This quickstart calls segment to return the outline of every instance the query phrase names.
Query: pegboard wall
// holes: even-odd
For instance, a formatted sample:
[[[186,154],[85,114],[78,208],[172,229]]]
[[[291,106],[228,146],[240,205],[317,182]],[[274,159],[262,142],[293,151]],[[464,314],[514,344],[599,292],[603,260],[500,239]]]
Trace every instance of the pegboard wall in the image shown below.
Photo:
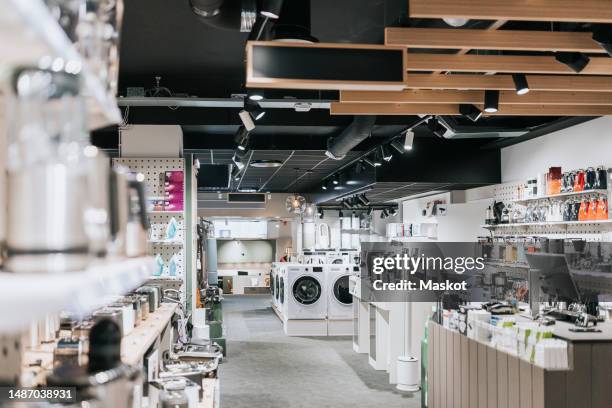
[[[491,229],[491,234],[496,237],[511,236],[540,236],[549,238],[564,239],[578,238],[593,242],[601,241],[606,242],[612,241],[612,223],[590,222],[563,225],[554,223],[524,226],[525,225],[509,225],[499,228]],[[520,181],[500,184],[495,187],[495,200],[507,203],[515,202],[518,198]]]
[[[181,300],[185,303],[185,278],[186,262],[185,245],[186,241],[185,226],[185,212],[154,211],[148,213],[150,225],[149,240],[149,248],[151,255],[155,256],[159,254],[164,262],[164,274],[166,276],[170,259],[174,256],[177,263],[176,277],[184,282],[181,286]],[[148,199],[165,197],[164,176],[165,171],[184,171],[184,159],[178,158],[114,158],[112,164],[125,166],[129,171],[141,173],[145,176],[146,194]],[[179,223],[176,235],[172,241],[168,241],[166,235],[166,228],[173,217]]]

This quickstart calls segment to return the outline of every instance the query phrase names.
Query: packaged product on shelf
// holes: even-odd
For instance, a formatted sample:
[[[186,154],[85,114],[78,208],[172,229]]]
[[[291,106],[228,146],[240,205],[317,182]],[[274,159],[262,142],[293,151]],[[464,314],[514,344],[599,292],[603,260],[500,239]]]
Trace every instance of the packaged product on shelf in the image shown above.
[[[166,186],[174,184],[175,185],[183,185],[184,175],[183,171],[167,171],[164,173],[165,181],[164,179],[165,183]]]
[[[171,258],[168,263],[168,276],[172,277],[176,277],[177,276],[178,258],[176,254],[174,254]]]
[[[169,220],[167,227],[166,228],[166,239],[169,240],[174,240],[176,237],[178,229],[178,224],[177,220],[173,217]]]
[[[155,261],[157,265],[157,268],[154,270],[153,275],[154,276],[161,276],[164,270],[164,263],[163,259],[160,254],[157,254],[155,258]]]

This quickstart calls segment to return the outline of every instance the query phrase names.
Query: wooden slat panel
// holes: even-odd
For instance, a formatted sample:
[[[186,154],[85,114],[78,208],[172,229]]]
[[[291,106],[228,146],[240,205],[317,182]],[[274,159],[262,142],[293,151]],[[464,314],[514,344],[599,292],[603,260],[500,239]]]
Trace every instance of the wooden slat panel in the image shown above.
[[[488,346],[483,344],[478,343],[477,359],[478,369],[478,374],[477,372],[478,380],[478,408],[488,408],[487,389],[488,382],[487,379],[488,375],[487,358],[487,352]]]
[[[487,347],[487,370],[488,374],[487,379],[487,408],[496,408],[498,400],[497,380],[497,350],[492,347]]]
[[[481,104],[484,99],[484,91],[478,90],[465,91],[461,90],[406,90],[397,92],[367,91],[341,91],[340,98],[341,103],[401,103],[450,104]],[[523,95],[517,95],[515,91],[500,91],[499,104],[524,105],[542,104],[547,105],[612,105],[612,92],[557,92],[533,91]]]
[[[410,48],[443,49],[508,50],[581,52],[590,53],[605,53],[605,50],[594,41],[590,32],[568,32],[534,31],[475,29],[427,28],[399,27],[386,27],[385,32],[385,44]]]
[[[508,401],[508,354],[500,351],[499,351],[497,353],[497,404],[498,408],[509,408]]]
[[[567,402],[567,407],[575,407],[580,406],[584,408],[592,408],[592,394],[590,391],[592,381],[591,378],[591,368],[592,354],[591,344],[581,343],[570,344],[573,364],[572,370],[568,371],[566,376]]]
[[[454,408],[453,402],[454,394],[454,380],[455,382],[454,373],[454,337],[456,333],[455,333],[447,329],[446,359],[447,363],[446,370],[446,389],[445,387],[446,395],[446,408]]]
[[[540,74],[608,75],[612,74],[612,59],[608,57],[591,57],[589,63],[579,74],[567,66],[555,60],[554,56],[526,56],[504,55],[480,55],[422,54],[408,53],[407,71],[443,71],[484,73],[488,72],[509,73]]]
[[[533,386],[531,371],[531,364],[523,360],[519,360],[519,387],[520,391],[519,394],[520,408],[532,408],[532,384]]]
[[[474,408],[478,407],[478,390],[479,386],[478,379],[478,344],[474,339],[469,339],[468,346],[469,344],[469,379],[470,377],[469,386],[469,407]]]
[[[544,371],[544,390],[545,408],[572,408],[576,406],[566,406],[566,371]],[[582,408],[585,406],[580,403],[578,406]],[[534,405],[533,408],[541,408]],[[608,404],[610,403],[610,399],[608,399]]]
[[[519,406],[520,383],[519,364],[519,359],[516,357],[508,355],[508,406],[511,408],[518,408]]]
[[[511,20],[540,21],[556,21],[612,23],[612,2],[608,0],[518,0],[511,1],[504,0],[411,0],[409,10],[410,18],[434,18],[457,17],[471,19],[496,20],[502,19]]]
[[[342,103],[332,102],[330,110],[331,115],[414,115],[421,114],[425,115],[429,114],[434,115],[459,115],[459,105],[451,104],[386,104],[380,103],[376,104],[368,103]],[[612,115],[612,106],[585,106],[563,105],[501,105],[497,113],[484,113],[485,116],[596,116]],[[481,109],[483,107],[476,105]]]
[[[612,344],[608,343],[594,343],[592,346],[592,354],[591,358],[592,364],[592,368],[591,379],[592,383],[590,392],[592,396],[592,408],[609,408],[612,400],[612,389],[610,380],[612,377]]]
[[[406,89],[446,89],[469,90],[514,90],[515,88],[511,75],[479,75],[457,74],[444,75],[430,74],[408,73],[405,85]],[[612,76],[599,76],[595,77],[575,75],[526,75],[531,91],[579,91],[602,92],[612,92]]]
[[[533,380],[532,393],[532,408],[545,408],[545,378],[546,372],[541,368],[536,366],[532,366],[532,376]],[[560,406],[557,408],[565,408]]]
[[[453,360],[454,358],[453,367],[454,386],[453,399],[453,408],[461,408],[461,393],[462,389],[461,378],[461,338],[465,337],[460,334],[455,332],[453,335]]]
[[[469,339],[465,336],[461,336],[460,342],[461,354],[461,368],[460,372],[461,380],[461,408],[469,408],[470,382],[470,369],[469,346]]]
[[[427,380],[427,403],[429,407],[434,407],[434,401],[432,389],[432,385],[434,374],[434,362],[435,358],[434,353],[435,348],[436,336],[435,332],[437,324],[430,321],[428,324],[428,353]]]
[[[447,371],[448,367],[447,350],[447,336],[449,335],[448,331],[444,327],[440,327],[440,358],[441,364],[440,383],[440,408],[448,408],[447,401],[448,390],[447,383]]]

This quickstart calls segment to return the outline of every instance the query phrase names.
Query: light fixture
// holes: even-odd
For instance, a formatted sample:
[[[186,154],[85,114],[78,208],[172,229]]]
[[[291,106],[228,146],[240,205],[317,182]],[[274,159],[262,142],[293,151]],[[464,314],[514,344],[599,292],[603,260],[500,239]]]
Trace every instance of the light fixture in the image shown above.
[[[405,131],[405,135],[403,147],[405,151],[409,151],[413,149],[414,136],[415,136],[414,132],[410,129],[409,129]]]
[[[241,171],[236,165],[233,170],[231,175],[233,180],[236,181],[240,180],[240,175]]]
[[[344,215],[341,209],[339,212],[339,218],[343,218]]]
[[[349,201],[345,199],[346,200],[342,200],[342,206],[346,208],[347,209],[351,209],[352,207],[349,202]]]
[[[449,129],[440,122],[436,117],[432,117],[427,123],[427,125],[430,131],[435,135],[441,138],[445,138],[448,132],[449,134]]]
[[[393,156],[385,146],[381,146],[380,149],[381,153],[381,157],[382,157],[384,161],[389,162],[392,160]]]
[[[328,188],[328,181],[326,181],[324,180],[321,188],[323,189],[321,190],[327,190]]]
[[[380,218],[383,219],[387,218],[389,215],[389,213],[387,209],[383,209],[381,213]]]
[[[610,56],[612,56],[612,25],[606,25],[602,24],[594,28],[592,36],[593,40],[599,44],[608,54]]]
[[[394,216],[393,217],[397,215],[398,213],[398,209],[396,208],[392,208],[389,212],[390,216]]]
[[[530,91],[527,80],[526,76],[523,74],[516,73],[511,75],[515,86],[516,92],[518,95],[522,95],[526,94]]]
[[[332,180],[332,182],[334,185],[338,185],[340,181],[339,178],[339,177],[336,173],[336,176],[335,174]]]
[[[283,163],[281,160],[263,159],[259,159],[255,160],[252,160],[249,165],[252,167],[259,168],[274,168],[281,167]]]
[[[256,127],[252,117],[250,113],[244,109],[239,112],[239,116],[243,125],[243,126],[246,130],[250,132],[251,131]]]
[[[376,167],[375,163],[368,157],[364,157],[363,160],[363,162],[373,167]]]
[[[363,206],[368,206],[370,202],[367,198],[365,194],[360,194],[362,195],[358,195],[357,198],[361,204],[365,205]]]
[[[232,159],[237,168],[240,170],[244,169],[245,165],[241,160],[235,153]]]
[[[291,195],[286,198],[285,204],[287,212],[299,214],[303,213],[306,207],[306,200],[303,196],[297,195]]]
[[[248,146],[249,138],[249,132],[245,126],[240,126],[235,135],[234,139],[237,144],[237,149],[242,151],[246,151]]]
[[[260,10],[260,14],[264,16],[271,19],[279,19],[283,3],[283,0],[262,0],[262,6]]]
[[[556,52],[555,55],[555,59],[559,62],[564,64],[570,68],[577,73],[581,72],[588,64],[590,60],[588,56],[579,52]]]
[[[484,101],[484,108],[485,112],[489,113],[493,113],[498,112],[499,100],[499,91],[495,90],[485,90]]]
[[[320,219],[323,219],[324,215],[324,210],[322,208],[318,208],[317,214]]]
[[[378,151],[375,151],[373,161],[373,165],[374,167],[378,167],[382,166],[382,162]]]
[[[247,92],[247,96],[250,100],[259,102],[260,101],[264,99],[264,91],[261,89],[251,89]]]
[[[244,101],[244,110],[248,112],[252,117],[255,121],[260,120],[265,115],[265,111],[262,109],[260,104],[255,100],[249,99],[251,98],[246,98]]]
[[[402,143],[398,140],[396,139],[390,143],[390,146],[394,149],[399,153],[401,154],[405,153],[404,147]]]
[[[474,122],[478,121],[482,115],[482,111],[475,106],[474,105],[466,104],[461,104],[460,107],[460,113]]]
[[[367,211],[367,215],[370,216],[373,214],[374,209],[371,207],[369,207]]]

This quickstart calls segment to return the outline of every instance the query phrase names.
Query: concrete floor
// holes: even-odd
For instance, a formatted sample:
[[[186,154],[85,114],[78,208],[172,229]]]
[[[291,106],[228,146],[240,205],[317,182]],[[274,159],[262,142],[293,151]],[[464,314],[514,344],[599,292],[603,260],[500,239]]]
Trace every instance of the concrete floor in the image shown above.
[[[398,392],[388,382],[388,373],[374,370],[369,366],[367,355],[353,352],[351,339],[347,337],[327,337],[321,338],[299,337],[288,337],[283,334],[282,324],[271,309],[269,295],[253,295],[249,296],[227,296],[223,302],[224,320],[228,342],[228,359],[220,366],[221,390],[221,408],[282,408],[305,407],[355,408],[359,407],[420,408],[420,393],[408,394]]]

